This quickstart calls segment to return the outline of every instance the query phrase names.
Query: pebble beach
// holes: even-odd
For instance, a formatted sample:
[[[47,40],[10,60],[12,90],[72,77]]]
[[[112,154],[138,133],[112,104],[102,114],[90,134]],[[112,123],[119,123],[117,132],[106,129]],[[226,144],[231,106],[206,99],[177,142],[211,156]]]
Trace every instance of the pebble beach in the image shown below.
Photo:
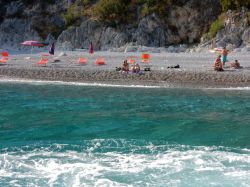
[[[137,62],[141,65],[141,69],[144,69],[145,65],[139,62],[141,61],[140,57],[142,53],[136,52],[125,53],[117,52],[97,52],[91,55],[84,51],[70,51],[62,52],[58,51],[54,56],[48,56],[49,62],[46,67],[36,64],[44,53],[38,52],[33,54],[27,53],[10,53],[10,58],[7,64],[0,66],[0,77],[7,79],[18,78],[18,79],[41,80],[92,83],[105,83],[119,85],[133,85],[150,86],[173,87],[200,88],[215,88],[246,87],[250,87],[250,65],[248,59],[250,59],[250,54],[233,52],[229,54],[229,61],[234,61],[236,58],[244,68],[236,70],[229,68],[229,63],[226,66],[224,72],[215,72],[213,69],[213,63],[217,54],[209,53],[150,53],[151,57],[149,67],[150,65],[151,72],[145,72],[142,74],[126,74],[116,71],[116,67],[121,67],[124,60],[131,57],[135,58]],[[101,66],[97,66],[94,61],[98,58],[104,58],[106,65]],[[84,65],[80,65],[77,60],[81,57],[87,58],[87,63]],[[178,69],[168,68],[177,64],[181,66]]]

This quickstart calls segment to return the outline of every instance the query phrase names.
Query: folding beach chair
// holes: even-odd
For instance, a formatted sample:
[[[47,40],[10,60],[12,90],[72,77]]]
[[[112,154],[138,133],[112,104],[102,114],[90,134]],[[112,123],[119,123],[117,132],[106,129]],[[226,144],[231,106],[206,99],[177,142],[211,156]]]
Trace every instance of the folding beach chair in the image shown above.
[[[38,63],[36,64],[46,66],[48,62],[48,58],[46,57],[42,57]]]
[[[2,57],[0,60],[1,65],[2,64],[6,64],[9,58],[9,56],[8,52],[3,52],[1,53]]]
[[[144,53],[143,55],[142,53],[141,60],[141,61],[144,65],[145,71],[150,71],[150,65],[149,67],[150,58],[151,58],[150,54]]]
[[[81,65],[86,65],[87,60],[85,59],[87,58],[79,58],[78,63]]]
[[[135,57],[129,57],[127,60],[129,64],[135,64],[136,62],[136,61]]]
[[[100,65],[98,66],[102,65],[105,65],[106,64],[104,58],[97,58],[96,61],[96,65]]]
[[[143,60],[140,62],[147,64],[150,62],[150,54],[142,54],[141,59]]]

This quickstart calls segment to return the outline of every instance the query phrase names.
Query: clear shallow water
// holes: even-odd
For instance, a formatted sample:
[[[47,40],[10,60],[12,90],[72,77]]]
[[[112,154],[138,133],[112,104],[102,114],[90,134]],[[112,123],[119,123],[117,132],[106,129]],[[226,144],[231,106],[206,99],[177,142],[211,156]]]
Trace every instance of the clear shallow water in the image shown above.
[[[56,85],[39,85],[11,84],[0,83],[0,186],[186,186],[250,186],[250,91],[161,89],[84,87]]]

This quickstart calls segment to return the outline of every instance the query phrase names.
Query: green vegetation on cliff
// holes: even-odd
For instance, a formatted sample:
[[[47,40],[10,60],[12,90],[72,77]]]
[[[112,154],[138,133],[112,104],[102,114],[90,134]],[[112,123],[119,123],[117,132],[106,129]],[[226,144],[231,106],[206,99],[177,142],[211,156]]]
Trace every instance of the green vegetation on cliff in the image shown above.
[[[225,12],[229,10],[238,10],[242,8],[243,7],[250,8],[250,0],[220,0],[222,9],[223,12]],[[222,13],[218,18],[218,19],[213,22],[210,27],[208,34],[210,38],[215,37],[218,31],[219,31],[224,28],[224,21],[225,17],[224,13]]]
[[[210,27],[208,34],[209,37],[211,38],[215,37],[218,31],[224,28],[224,16],[225,18],[224,14],[223,14],[219,16],[218,19],[213,22]]]
[[[104,21],[108,23],[117,23],[117,25],[120,21],[122,23],[126,22],[127,19],[131,19],[135,16],[133,12],[133,8],[132,4],[130,0],[100,0],[96,5],[94,9],[94,16],[96,16],[99,20]]]
[[[174,2],[171,0],[99,0],[94,9],[94,15],[97,19],[110,23],[117,23],[122,22],[135,21],[135,18],[138,17],[142,18],[152,13],[155,13],[161,16],[165,16],[167,13],[167,8]],[[139,11],[139,16],[138,13],[138,9]]]
[[[80,0],[82,1],[77,1],[69,7],[67,11],[64,15],[65,20],[67,27],[75,23],[79,20],[82,15],[87,16],[109,24],[114,25],[128,23],[132,23],[138,20],[136,18],[142,18],[150,14],[155,13],[162,17],[167,15],[167,10],[174,0],[96,0],[98,1],[90,0]]]
[[[245,7],[249,8],[250,6],[250,0],[221,0],[221,4],[223,11],[226,11],[230,9],[233,10],[240,9],[241,7]]]

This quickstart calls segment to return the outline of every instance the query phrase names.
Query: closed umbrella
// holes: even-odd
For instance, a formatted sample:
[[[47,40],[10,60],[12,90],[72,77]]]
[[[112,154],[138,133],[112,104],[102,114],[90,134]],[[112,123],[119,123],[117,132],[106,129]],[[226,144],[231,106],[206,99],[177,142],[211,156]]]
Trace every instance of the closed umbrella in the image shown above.
[[[90,42],[89,49],[89,53],[92,54],[94,53],[93,44],[94,43]]]

